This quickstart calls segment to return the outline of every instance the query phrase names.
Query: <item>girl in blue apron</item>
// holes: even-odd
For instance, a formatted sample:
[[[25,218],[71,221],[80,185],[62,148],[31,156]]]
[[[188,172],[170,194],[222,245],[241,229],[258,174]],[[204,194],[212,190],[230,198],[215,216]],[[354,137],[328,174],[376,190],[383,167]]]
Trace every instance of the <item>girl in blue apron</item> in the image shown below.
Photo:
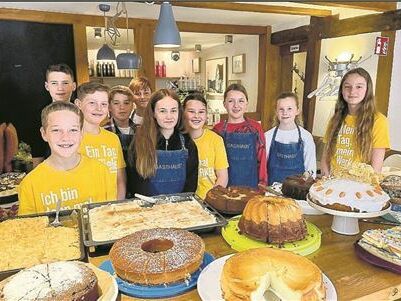
[[[223,137],[229,163],[229,169],[228,167],[229,177],[228,186],[246,186],[255,188],[260,184],[266,185],[267,180],[265,142],[262,127],[257,121],[247,118],[243,115],[246,111],[248,102],[248,96],[244,87],[239,84],[232,84],[226,90],[224,94],[224,105],[228,113],[228,120],[219,122],[213,129]]]
[[[133,140],[128,150],[127,185],[127,190],[130,196],[136,193],[151,196],[162,194],[169,194],[185,192],[195,192],[197,187],[198,173],[198,152],[195,144],[188,135],[182,132],[182,108],[178,96],[172,91],[166,89],[162,89],[152,94],[149,104],[146,108],[142,126],[137,129]]]
[[[265,133],[269,180],[268,183],[270,185],[275,182],[282,182],[287,177],[292,175],[301,174],[307,170],[314,178],[316,175],[316,157],[315,144],[312,135],[306,130],[299,125],[299,117],[300,113],[299,106],[299,101],[296,94],[290,92],[283,93],[276,99],[276,115],[275,122],[277,125]]]

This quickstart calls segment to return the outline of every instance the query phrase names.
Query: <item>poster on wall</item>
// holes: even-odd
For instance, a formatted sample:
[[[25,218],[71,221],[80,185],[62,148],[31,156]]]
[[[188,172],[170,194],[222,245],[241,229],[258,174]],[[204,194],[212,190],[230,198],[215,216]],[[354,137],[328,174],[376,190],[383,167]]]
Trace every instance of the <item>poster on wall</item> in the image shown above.
[[[388,51],[389,37],[378,37],[376,38],[375,49],[375,54],[380,55],[386,56]]]
[[[222,58],[218,58],[214,59],[206,60],[206,68],[205,72],[206,80],[205,78],[207,92],[210,94],[223,94],[226,88],[227,78],[227,56]]]

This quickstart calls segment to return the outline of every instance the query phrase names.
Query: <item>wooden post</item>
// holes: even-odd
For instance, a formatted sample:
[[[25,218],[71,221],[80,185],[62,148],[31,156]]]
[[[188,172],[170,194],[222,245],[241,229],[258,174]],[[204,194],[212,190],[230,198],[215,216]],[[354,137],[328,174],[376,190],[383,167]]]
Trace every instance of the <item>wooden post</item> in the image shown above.
[[[307,53],[305,73],[304,91],[302,109],[303,116],[304,126],[308,131],[312,132],[313,126],[314,117],[315,109],[315,97],[308,99],[307,96],[309,93],[317,88],[318,81],[319,65],[321,45],[320,34],[323,22],[322,18],[315,17],[311,17],[310,26],[310,33],[307,44]]]
[[[78,24],[73,24],[74,48],[75,53],[76,81],[77,85],[84,83],[89,81],[88,62],[87,42],[86,31],[86,26],[83,24]]]
[[[154,48],[153,44],[154,24],[140,24],[135,28],[134,35],[134,43],[136,51],[142,58],[142,68],[138,72],[138,74],[147,77],[151,84],[152,91],[154,91],[155,87],[154,59]]]
[[[378,61],[376,81],[375,90],[375,98],[377,110],[383,114],[387,116],[388,110],[390,88],[392,72],[393,58],[394,53],[395,31],[385,31],[380,34],[384,37],[389,37],[388,52],[386,56],[380,56]]]

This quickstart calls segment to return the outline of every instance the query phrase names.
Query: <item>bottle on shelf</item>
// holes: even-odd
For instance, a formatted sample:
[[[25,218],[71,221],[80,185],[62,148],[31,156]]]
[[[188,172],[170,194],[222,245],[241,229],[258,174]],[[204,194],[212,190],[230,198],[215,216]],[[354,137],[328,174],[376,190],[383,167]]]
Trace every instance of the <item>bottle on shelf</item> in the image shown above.
[[[155,75],[156,77],[160,77],[159,69],[160,69],[159,61],[156,61],[155,70]]]
[[[102,68],[101,67],[102,71],[102,77],[106,77],[107,75],[107,66],[105,62],[102,62],[101,66]]]
[[[111,64],[111,76],[115,77],[116,76],[115,71],[115,66],[113,62]]]
[[[161,69],[162,73],[161,71],[161,77],[166,77],[166,66],[164,61],[162,61]]]

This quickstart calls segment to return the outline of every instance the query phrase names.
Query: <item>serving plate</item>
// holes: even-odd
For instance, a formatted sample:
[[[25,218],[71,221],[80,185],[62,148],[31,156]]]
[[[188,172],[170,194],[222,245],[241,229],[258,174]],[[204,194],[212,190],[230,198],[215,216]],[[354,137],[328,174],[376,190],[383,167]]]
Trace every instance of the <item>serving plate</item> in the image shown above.
[[[224,264],[228,258],[229,258],[234,254],[232,254],[219,258],[214,261],[205,268],[200,275],[198,280],[197,289],[200,296],[203,301],[224,301],[222,295],[222,291],[220,287],[220,279]],[[323,273],[323,282],[325,286],[326,290],[326,301],[337,301],[337,293],[335,288],[333,284],[329,278]]]

